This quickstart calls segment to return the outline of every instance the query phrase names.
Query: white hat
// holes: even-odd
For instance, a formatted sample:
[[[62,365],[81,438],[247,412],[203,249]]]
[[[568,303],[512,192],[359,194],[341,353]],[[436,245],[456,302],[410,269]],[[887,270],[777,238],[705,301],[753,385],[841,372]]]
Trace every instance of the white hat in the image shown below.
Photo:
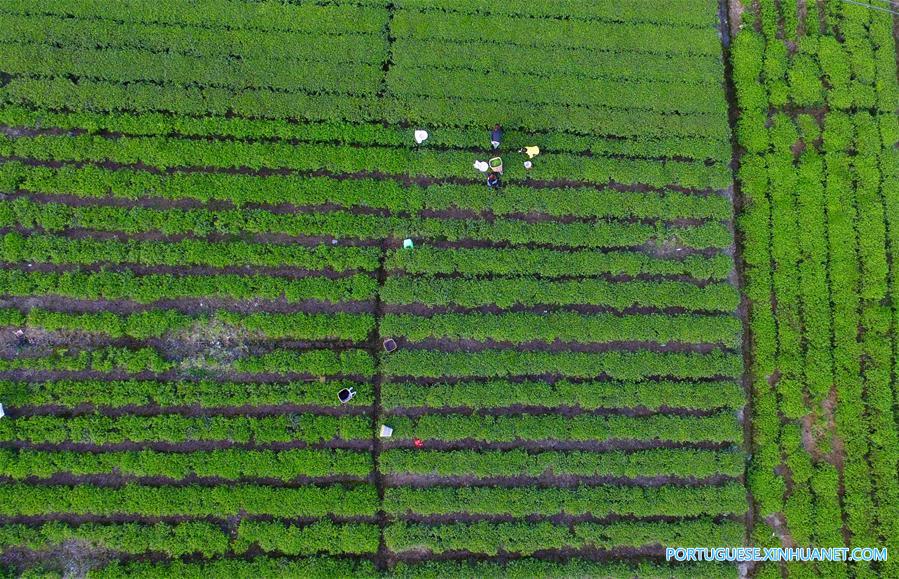
[[[473,165],[478,171],[485,172],[489,169],[489,165],[486,161],[476,160]]]
[[[427,131],[423,130],[414,130],[414,138],[416,143],[420,144],[426,140],[429,136]]]
[[[530,161],[525,161],[524,163],[524,167],[527,169],[531,169],[532,167],[532,162]]]

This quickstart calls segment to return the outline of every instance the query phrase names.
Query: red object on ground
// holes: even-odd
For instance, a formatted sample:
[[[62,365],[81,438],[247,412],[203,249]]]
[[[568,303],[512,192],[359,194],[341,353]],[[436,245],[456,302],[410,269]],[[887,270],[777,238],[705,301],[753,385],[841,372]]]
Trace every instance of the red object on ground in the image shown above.
[[[417,438],[413,440],[413,443],[416,448],[420,448],[424,446],[424,444],[422,440]]]

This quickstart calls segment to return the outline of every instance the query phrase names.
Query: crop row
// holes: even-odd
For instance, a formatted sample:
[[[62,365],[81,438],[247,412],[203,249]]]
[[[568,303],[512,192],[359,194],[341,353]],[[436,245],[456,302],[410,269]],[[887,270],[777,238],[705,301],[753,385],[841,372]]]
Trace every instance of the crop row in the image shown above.
[[[667,476],[701,479],[718,475],[738,477],[744,472],[744,458],[740,453],[690,449],[656,449],[627,452],[615,451],[600,453],[576,451],[564,452],[555,451],[532,453],[517,449],[505,451],[473,451],[469,450],[439,451],[416,449],[389,449],[379,455],[379,467],[382,473],[389,475],[418,475],[494,477],[499,478],[526,476],[537,477],[550,473],[557,476],[608,476],[633,478]]]
[[[248,204],[289,204],[299,207],[330,205],[346,208],[363,207],[388,210],[393,213],[457,209],[500,216],[511,216],[533,213],[559,217],[665,219],[708,219],[724,221],[731,218],[732,210],[725,198],[717,195],[699,196],[670,191],[656,192],[623,192],[611,189],[577,188],[534,188],[509,184],[498,191],[487,191],[483,185],[440,184],[427,186],[407,185],[390,180],[364,179],[343,180],[327,177],[308,176],[302,179],[280,175],[256,175],[194,172],[154,173],[125,168],[113,170],[91,165],[78,167],[70,165],[58,167],[33,166],[13,161],[0,166],[0,182],[7,193],[21,190],[42,194],[72,195],[85,198],[118,198],[134,200],[155,197],[174,200],[191,199],[203,202],[214,200],[229,201],[239,207]]]
[[[28,272],[12,270],[0,270],[0,294],[8,296],[30,296],[53,295],[79,299],[130,300],[140,303],[150,303],[162,300],[182,298],[275,299],[284,298],[290,303],[312,300],[335,302],[371,300],[375,291],[375,280],[367,275],[333,280],[325,278],[307,278],[291,280],[269,276],[243,276],[224,274],[213,276],[186,275],[180,276],[156,274],[138,275],[126,270],[114,272],[104,271],[92,273],[76,272]]]
[[[126,315],[115,314],[110,312],[76,313],[52,311],[39,308],[31,308],[25,313],[9,308],[0,308],[0,325],[38,328],[49,331],[80,331],[105,335],[115,338],[126,336],[138,339],[145,339],[183,330],[192,326],[203,326],[220,323],[245,331],[251,336],[273,339],[316,340],[341,339],[363,342],[374,328],[374,317],[370,314],[350,314],[339,312],[328,314],[286,313],[260,312],[246,315],[220,310],[211,315],[190,316],[173,310],[149,310]]]
[[[672,55],[662,54],[579,50],[576,59],[572,58],[572,49],[566,48],[519,46],[513,51],[488,51],[478,44],[426,39],[398,39],[392,43],[392,58],[394,67],[406,70],[458,69],[497,73],[510,73],[529,77],[536,82],[565,75],[585,79],[603,79],[607,80],[635,79],[703,85],[709,88],[718,86],[723,72],[720,57],[689,57],[690,66],[672,66]]]
[[[260,556],[249,559],[239,558],[220,558],[208,560],[187,562],[177,559],[161,562],[131,561],[127,562],[116,560],[101,568],[92,570],[90,576],[95,579],[160,579],[166,577],[180,577],[192,579],[203,579],[209,577],[232,577],[246,579],[265,577],[288,579],[294,577],[304,577],[325,579],[331,577],[354,577],[374,579],[382,576],[370,559],[317,556],[305,557],[275,558]],[[706,576],[723,578],[723,571],[718,570],[719,574]],[[586,569],[593,569],[595,565],[587,564]],[[596,566],[605,570],[606,565]],[[410,574],[416,574],[416,570],[410,570]]]
[[[246,6],[239,2],[215,2],[208,0],[193,2],[185,0],[163,0],[151,3],[131,0],[115,8],[87,0],[76,0],[71,2],[63,0],[15,0],[4,5],[4,11],[21,14],[43,13],[66,17],[148,23],[162,23],[181,26],[209,27],[213,22],[216,27],[231,29],[250,29],[259,31],[290,30],[319,34],[328,33],[344,34],[348,29],[360,33],[378,34],[382,29],[387,16],[384,10],[350,5],[322,6],[311,4],[263,4]]]
[[[466,340],[506,342],[517,344],[532,342],[604,343],[629,341],[644,342],[704,344],[722,344],[730,348],[739,347],[742,330],[740,321],[734,317],[691,315],[638,314],[623,316],[606,313],[585,315],[569,312],[554,312],[549,314],[518,313],[490,314],[437,314],[427,317],[404,314],[389,314],[381,318],[379,328],[380,334],[402,338],[413,343],[431,339]]]
[[[66,473],[76,476],[102,475],[112,472],[135,477],[163,477],[177,481],[192,477],[209,477],[230,480],[264,478],[272,478],[287,482],[295,480],[299,477],[322,477],[341,476],[368,477],[372,470],[372,461],[369,452],[334,449],[314,449],[262,450],[227,449],[184,452],[162,452],[151,450],[104,452],[50,451],[0,449],[0,475],[17,481],[32,477],[49,478],[60,473]],[[701,468],[699,457],[692,462]],[[644,462],[651,463],[651,456]]]
[[[122,137],[115,139],[89,134],[56,136],[46,134],[25,138],[0,135],[0,155],[48,160],[107,162],[126,164],[142,163],[150,167],[161,169],[176,167],[211,167],[223,169],[248,168],[252,169],[281,168],[307,172],[325,170],[335,173],[375,172],[390,175],[441,178],[457,177],[465,170],[474,177],[477,173],[471,169],[473,153],[460,151],[375,147],[359,148],[333,144],[319,144],[184,139],[173,137]],[[576,177],[577,182],[602,183],[645,184],[661,188],[672,184],[701,189],[721,189],[729,184],[729,172],[725,166],[709,166],[695,161],[651,160],[547,153],[533,171],[533,177],[546,180]],[[525,169],[517,164],[510,164],[505,177],[511,183],[526,179]]]
[[[174,556],[200,553],[207,557],[222,554],[228,550],[229,538],[218,526],[205,522],[190,521],[173,525],[160,523],[150,525],[134,523],[114,524],[86,524],[71,526],[57,522],[49,522],[35,528],[22,524],[9,524],[0,526],[0,548],[7,549],[11,547],[26,548],[36,551],[58,548],[62,543],[73,541],[122,553],[139,554],[152,551]]]
[[[330,557],[270,558],[261,556],[250,559],[216,559],[199,562],[186,562],[179,560],[160,562],[134,561],[124,562],[114,561],[105,567],[91,572],[91,577],[98,579],[153,579],[165,577],[183,577],[191,579],[202,579],[209,576],[248,579],[256,577],[290,578],[295,577],[327,578],[332,577],[358,577],[362,578],[391,577],[398,579],[471,576],[493,579],[528,579],[545,576],[580,577],[670,576],[679,572],[698,579],[724,579],[733,575],[732,565],[724,563],[681,563],[673,565],[642,560],[638,562],[600,562],[579,558],[570,558],[560,562],[530,557],[505,561],[429,560],[414,563],[398,562],[389,572],[377,571],[373,563],[367,559]]]
[[[82,371],[109,372],[115,370],[124,370],[132,374],[146,371],[161,373],[177,368],[178,364],[161,356],[153,347],[132,348],[109,346],[93,350],[83,350],[73,353],[64,348],[56,349],[50,355],[35,357],[19,357],[11,359],[0,359],[0,371],[21,370],[50,371]],[[301,351],[278,349],[265,354],[247,356],[235,360],[232,364],[233,370],[254,374],[272,373],[313,375],[319,377],[339,375],[371,376],[374,372],[374,364],[369,353],[360,349],[337,351],[326,349],[316,349]]]
[[[250,30],[176,26],[94,19],[87,28],[82,20],[42,14],[17,15],[0,12],[0,40],[4,43],[24,43],[45,44],[92,50],[99,48],[124,48],[211,58],[225,58],[238,54],[242,59],[292,62],[296,66],[311,61],[338,63],[370,64],[383,61],[387,51],[386,39],[381,35],[354,34],[342,35],[311,34],[270,30],[263,34]],[[233,66],[239,62],[232,59],[227,62]]]
[[[477,0],[394,0],[393,5],[399,9],[406,10],[456,12],[468,14],[481,14],[485,13],[509,16],[535,18],[554,18],[563,17],[575,20],[626,22],[641,22],[654,23],[669,26],[687,26],[704,27],[712,24],[712,17],[715,8],[711,2],[705,0],[705,6],[697,8],[697,3],[684,0],[679,0],[660,5],[650,0],[637,0],[624,5],[607,2],[585,4],[577,0],[512,0],[496,5]]]
[[[312,350],[300,352],[290,349],[277,349],[265,354],[240,358],[234,362],[234,368],[239,371],[251,373],[310,374],[317,376],[334,375],[353,375],[369,377],[375,373],[375,365],[368,351],[356,349],[337,352],[330,350]]]
[[[157,487],[129,484],[117,488],[99,487],[90,485],[56,486],[13,483],[0,486],[0,514],[7,516],[29,516],[68,513],[93,516],[106,516],[111,515],[225,517],[247,514],[293,518],[323,516],[330,514],[341,516],[374,515],[379,507],[375,486],[365,485],[345,486],[341,485],[280,488],[252,485]]]
[[[271,515],[277,517],[320,516],[331,514],[342,516],[373,515],[377,504],[375,489],[370,485],[287,488],[262,487],[257,485],[152,487],[130,484],[115,488],[85,485],[63,486],[34,486],[12,483],[0,486],[0,497],[4,498],[0,513],[7,516],[28,516],[65,512],[98,516],[125,514],[156,516],[232,516],[241,511],[251,515]],[[607,486],[581,487],[570,489],[529,487],[512,489],[489,487],[412,489],[408,488],[389,488],[385,490],[384,509],[388,514],[401,515],[412,512],[427,515],[465,512],[484,515],[591,515],[597,517],[613,515],[658,516],[740,515],[746,511],[745,490],[739,483],[720,487],[692,487],[664,486],[651,488]]]
[[[644,522],[625,522],[605,524],[579,523],[572,526],[544,522],[526,523],[490,523],[486,522],[445,524],[436,526],[401,522],[388,525],[384,531],[386,548],[399,553],[425,550],[433,554],[462,551],[495,556],[502,552],[528,556],[545,550],[588,549],[608,550],[626,548],[638,548],[652,545],[697,544],[708,541],[721,546],[736,546],[742,544],[744,529],[742,525],[734,521],[715,522],[708,517],[694,520],[662,523]]]
[[[625,382],[606,380],[589,382],[572,382],[561,380],[552,382],[490,380],[482,382],[456,382],[449,384],[441,383],[424,386],[420,384],[389,382],[382,387],[382,404],[388,411],[411,407],[462,407],[479,409],[498,408],[517,405],[540,407],[576,407],[587,410],[599,409],[644,408],[655,410],[666,408],[683,408],[695,410],[711,410],[724,408],[739,409],[745,404],[745,396],[737,382],[718,382],[664,381]]]
[[[21,356],[9,359],[0,359],[0,371],[28,370],[35,371],[83,371],[110,372],[118,370],[133,373],[149,372],[162,373],[172,369],[176,365],[161,356],[158,351],[151,347],[135,348],[107,346],[93,350],[84,350],[72,352],[65,348],[58,348],[43,356]]]
[[[691,283],[662,281],[658,282],[642,281],[610,282],[602,280],[554,281],[531,279],[442,279],[390,276],[379,291],[382,301],[387,304],[422,304],[430,306],[458,305],[464,307],[496,306],[502,308],[515,306],[560,305],[597,305],[619,310],[635,307],[664,308],[682,308],[689,311],[727,312],[735,310],[739,299],[734,287],[726,283],[712,283],[701,287]]]
[[[39,79],[18,77],[10,80],[0,91],[0,100],[7,103],[59,110],[90,110],[102,112],[165,112],[190,115],[225,115],[230,112],[241,117],[271,119],[292,119],[300,121],[374,121],[391,123],[410,122],[436,128],[447,127],[472,127],[474,118],[498,119],[509,130],[570,132],[579,135],[600,135],[643,138],[706,137],[720,142],[728,140],[729,126],[717,115],[673,115],[644,111],[629,111],[573,106],[531,104],[527,116],[511,116],[507,103],[440,98],[420,99],[414,102],[388,95],[382,98],[271,92],[263,90],[247,90],[236,92],[221,88],[190,88],[133,83],[128,85],[81,79],[77,84],[66,78]],[[663,167],[659,164],[651,166],[644,163],[638,170],[650,173]],[[720,177],[715,181],[724,181],[726,171],[722,168],[712,172]],[[624,177],[624,167],[618,166],[619,171]],[[669,178],[662,186],[674,182]],[[680,164],[680,172],[687,167]]]
[[[412,274],[460,274],[466,276],[534,276],[542,278],[593,277],[604,275],[623,275],[688,276],[698,280],[725,280],[733,268],[733,260],[726,254],[717,254],[709,257],[693,254],[680,259],[654,257],[644,253],[629,251],[599,251],[567,252],[544,249],[510,248],[439,248],[424,246],[411,251],[389,250],[386,255],[384,265],[388,271],[401,271]]]
[[[156,552],[175,557],[197,553],[210,557],[230,552],[243,553],[252,545],[257,545],[262,551],[293,555],[324,554],[351,554],[374,553],[378,548],[379,528],[372,524],[336,524],[329,521],[320,521],[299,527],[273,522],[241,521],[233,539],[218,526],[207,522],[191,521],[177,524],[156,523],[151,525],[135,523],[113,524],[87,524],[71,526],[56,522],[46,523],[37,528],[19,524],[0,526],[0,548],[22,546],[39,551],[56,547],[65,542],[76,541],[120,553],[138,555],[150,552]]]
[[[406,10],[395,12],[390,24],[391,34],[397,38],[435,38],[492,45],[510,44],[514,45],[573,48],[583,50],[606,50],[626,52],[644,52],[677,55],[710,55],[721,54],[717,36],[709,30],[686,29],[672,26],[661,26],[647,24],[591,22],[565,19],[553,20],[514,19],[504,15],[460,14],[444,12],[417,12]],[[485,51],[492,48],[485,45]]]
[[[256,417],[208,416],[196,418],[177,415],[138,416],[128,415],[113,418],[96,414],[91,414],[63,417],[53,415],[24,417],[0,422],[0,440],[7,441],[15,440],[43,444],[59,444],[64,442],[87,443],[96,445],[115,444],[127,442],[146,443],[156,442],[181,443],[188,441],[223,441],[262,444],[302,441],[311,444],[334,440],[366,440],[371,438],[371,419],[365,416],[326,416],[307,413],[296,413],[287,415]]]
[[[484,515],[509,515],[516,516],[565,514],[570,515],[591,515],[595,517],[614,515],[645,517],[662,515],[680,517],[741,515],[747,510],[745,490],[741,484],[731,483],[718,487],[687,487],[671,485],[644,487],[605,485],[568,488],[522,487],[510,488],[482,486],[414,488],[386,488],[382,507],[389,514],[400,516],[411,514],[428,515],[439,515],[463,512]]]
[[[725,443],[739,443],[742,439],[742,429],[734,413],[720,412],[706,417],[658,415],[645,417],[580,415],[569,417],[556,414],[503,416],[459,415],[424,415],[418,418],[390,417],[390,424],[394,429],[394,440],[406,440],[417,438],[427,441],[450,441],[513,442],[551,440],[558,441],[584,441],[597,442],[615,440],[624,440],[654,442],[663,441],[682,443],[710,442]]]
[[[378,266],[379,248],[322,245],[310,247],[284,244],[252,243],[240,240],[211,242],[202,240],[186,239],[174,242],[80,238],[74,239],[53,235],[7,233],[3,237],[0,246],[0,259],[7,262],[32,262],[61,264],[124,263],[151,266],[208,266],[219,267],[240,266],[293,267],[312,271],[329,270],[342,272],[355,270],[374,271]]]
[[[163,407],[196,406],[203,408],[216,408],[250,406],[268,406],[285,404],[325,406],[332,407],[338,405],[336,393],[341,387],[353,387],[358,395],[347,404],[354,406],[370,406],[373,399],[372,386],[367,383],[329,380],[325,385],[317,381],[248,383],[205,380],[191,381],[128,380],[78,380],[32,381],[25,382],[4,380],[0,381],[0,399],[7,407],[40,406],[53,406],[72,408],[88,404],[101,408],[155,405]]]
[[[383,74],[379,62],[367,63],[339,63],[335,61],[306,61],[301,64],[294,61],[272,61],[268,59],[236,59],[227,57],[191,56],[163,52],[156,53],[140,50],[112,48],[100,50],[68,47],[60,48],[43,44],[31,44],[25,45],[0,43],[0,56],[3,60],[5,71],[10,74],[49,77],[70,75],[78,77],[117,83],[148,82],[186,86],[223,87],[235,90],[254,88],[293,92],[323,92],[354,95],[373,94],[377,91]]]
[[[475,352],[447,352],[428,350],[401,350],[381,359],[381,368],[384,375],[432,378],[464,376],[479,377],[537,376],[547,375],[586,378],[605,376],[619,380],[638,380],[650,377],[671,377],[692,379],[722,377],[738,378],[742,372],[742,357],[715,349],[706,354],[688,353],[668,353],[649,351],[617,351],[594,353],[570,352],[523,352],[515,350],[486,350]]]
[[[283,120],[212,116],[192,117],[157,113],[133,114],[125,112],[98,113],[90,111],[72,112],[25,108],[13,105],[0,106],[0,122],[5,125],[37,128],[44,126],[100,132],[104,131],[141,136],[179,135],[217,138],[226,137],[248,140],[281,140],[403,147],[412,145],[412,137],[408,129],[376,123],[310,122],[299,124]],[[626,140],[551,132],[530,131],[526,134],[515,131],[504,136],[504,147],[513,150],[536,142],[547,151],[654,158],[680,158],[726,162],[729,156],[727,143],[716,139],[669,136],[650,137],[635,135]],[[484,145],[488,136],[481,126],[462,129],[444,127],[429,131],[428,146],[440,148],[470,148]]]
[[[387,85],[392,94],[411,100],[436,95],[473,101],[483,97],[493,101],[522,104],[567,102],[572,105],[627,110],[644,110],[682,114],[709,114],[726,115],[726,103],[721,92],[704,86],[664,81],[591,79],[574,76],[557,76],[536,79],[521,75],[498,75],[490,81],[490,91],[483,96],[473,97],[471,88],[481,82],[485,72],[460,69],[428,69],[428,74],[423,74],[421,69],[392,66],[387,76]],[[416,52],[428,52],[428,46],[416,47]],[[363,93],[362,88],[344,92]],[[26,70],[29,64],[23,63],[21,69]],[[438,46],[435,51],[442,51]]]
[[[667,226],[660,221],[654,224],[612,221],[563,223],[544,221],[533,224],[517,219],[478,220],[360,215],[346,212],[312,213],[299,212],[287,213],[241,209],[214,211],[206,209],[158,209],[99,205],[70,206],[57,203],[37,203],[20,197],[13,201],[0,201],[0,226],[34,228],[55,232],[75,227],[110,232],[141,233],[158,231],[170,235],[187,233],[203,237],[215,232],[228,234],[273,233],[300,236],[327,236],[336,238],[377,239],[411,237],[418,239],[444,239],[452,241],[471,239],[495,243],[544,244],[557,247],[619,248],[639,246],[650,243],[662,244],[669,243],[691,248],[726,248],[733,242],[727,227],[717,221],[694,226]]]

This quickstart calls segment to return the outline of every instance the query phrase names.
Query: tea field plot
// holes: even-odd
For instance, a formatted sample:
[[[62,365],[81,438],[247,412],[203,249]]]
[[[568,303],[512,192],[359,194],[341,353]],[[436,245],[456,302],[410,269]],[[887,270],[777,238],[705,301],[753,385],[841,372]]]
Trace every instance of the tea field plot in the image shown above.
[[[734,576],[733,565],[664,563],[664,545],[743,545],[749,504],[744,484],[742,327],[734,261],[731,144],[717,6],[712,0],[632,1],[335,0],[283,2],[223,0],[0,0],[0,192],[0,322],[0,399],[8,415],[0,421],[0,560],[9,571],[126,576],[430,576],[639,575]],[[488,128],[502,123],[503,187],[491,192],[471,163],[491,157]],[[516,148],[541,147],[529,172]],[[358,393],[346,406],[335,395],[345,386]],[[416,146],[413,129],[428,129],[430,139]],[[394,428],[392,438],[377,437],[382,423]],[[380,345],[388,337],[399,347],[388,355]]]

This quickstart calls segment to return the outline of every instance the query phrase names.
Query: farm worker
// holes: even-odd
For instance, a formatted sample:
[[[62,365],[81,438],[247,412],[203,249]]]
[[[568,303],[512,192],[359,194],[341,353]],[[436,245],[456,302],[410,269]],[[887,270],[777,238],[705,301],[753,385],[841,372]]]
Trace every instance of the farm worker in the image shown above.
[[[518,150],[520,151],[517,152],[524,153],[527,155],[529,159],[531,159],[540,154],[540,150],[538,146],[528,146]]]
[[[497,174],[492,172],[487,176],[487,181],[488,187],[492,189],[500,186],[499,178]]]
[[[414,138],[417,144],[421,144],[423,142],[427,139],[429,135],[428,135],[427,131],[423,130],[414,130]]]
[[[476,160],[473,165],[476,169],[483,173],[487,171],[489,167],[488,163],[486,161]]]
[[[503,133],[502,128],[500,124],[496,124],[494,128],[491,133],[491,144],[494,150],[499,148]]]

